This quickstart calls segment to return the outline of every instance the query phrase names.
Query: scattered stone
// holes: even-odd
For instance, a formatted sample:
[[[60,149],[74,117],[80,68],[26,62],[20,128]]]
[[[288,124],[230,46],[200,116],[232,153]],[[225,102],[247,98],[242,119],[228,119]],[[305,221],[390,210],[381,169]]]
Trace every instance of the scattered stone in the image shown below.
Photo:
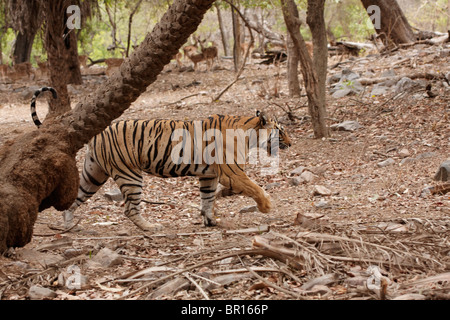
[[[384,71],[381,75],[381,77],[390,78],[395,77],[396,75],[396,74],[395,70],[391,69]]]
[[[240,213],[244,213],[257,212],[258,210],[257,206],[253,205],[249,206],[247,206],[243,208],[238,212]]]
[[[313,194],[315,196],[330,196],[332,193],[329,189],[323,186],[319,185],[315,185],[314,187]]]
[[[385,86],[380,84],[376,84],[372,89],[371,94],[371,96],[374,96],[383,95],[389,92],[389,88]]]
[[[398,155],[402,158],[406,158],[410,156],[411,155],[409,150],[405,148],[401,149],[398,153]]]
[[[57,295],[53,290],[36,285],[33,285],[29,290],[28,295],[31,300],[46,300],[53,299],[58,296]]]
[[[65,250],[63,254],[67,259],[70,259],[78,256],[84,253],[85,251],[81,249],[70,248],[70,249]]]
[[[402,165],[414,162],[415,160],[415,158],[409,157],[402,159],[400,163],[400,165]]]
[[[317,176],[316,176],[312,173],[309,171],[305,171],[300,175],[300,179],[301,179],[305,182],[311,183],[312,182],[316,179]]]
[[[302,172],[306,170],[306,167],[302,166],[300,166],[296,168],[291,171],[290,174],[292,176],[296,175],[300,175]]]
[[[443,162],[440,166],[434,177],[434,180],[439,181],[450,181],[450,160],[446,160],[448,161]]]
[[[342,88],[344,89],[339,89],[335,91],[332,95],[333,98],[337,99],[342,98],[346,96],[352,94],[350,93],[354,94],[354,91],[350,88]]]
[[[437,155],[435,152],[425,152],[420,154],[415,157],[416,160],[420,160],[424,159],[431,158]]]
[[[352,132],[363,127],[356,121],[344,121],[344,122],[337,124],[335,124],[331,125],[331,129],[339,131],[348,131]]]
[[[272,183],[271,183],[265,186],[265,189],[268,190],[273,189],[280,186],[280,183],[276,182]]]
[[[381,168],[384,167],[391,165],[395,163],[395,160],[391,158],[389,158],[381,162],[377,163],[377,166]]]
[[[404,77],[400,80],[399,80],[395,86],[395,94],[398,94],[402,92],[409,91],[413,89],[421,87],[421,84],[417,81],[415,81],[407,77]]]
[[[358,72],[353,72],[353,71],[347,68],[343,70],[342,71],[341,75],[342,75],[340,80],[343,81],[352,81],[357,79],[360,78],[360,74],[356,73]]]
[[[99,251],[91,261],[98,264],[102,267],[107,268],[116,265],[121,264],[123,259],[120,255],[110,249],[106,248],[104,248]]]
[[[320,209],[328,209],[332,207],[328,202],[324,200],[320,200],[317,204],[315,202],[314,204],[315,208]]]
[[[305,182],[302,178],[298,177],[294,177],[289,180],[289,183],[294,186],[297,186],[304,183]]]
[[[105,198],[111,201],[115,201],[120,202],[118,201],[123,201],[123,196],[119,189],[115,189],[104,193]]]

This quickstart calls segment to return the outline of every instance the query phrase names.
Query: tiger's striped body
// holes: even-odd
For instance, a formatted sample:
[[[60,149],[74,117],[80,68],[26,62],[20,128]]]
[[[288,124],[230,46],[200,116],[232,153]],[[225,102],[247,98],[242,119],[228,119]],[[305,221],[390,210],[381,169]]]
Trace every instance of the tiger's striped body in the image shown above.
[[[271,203],[267,194],[244,173],[244,164],[236,160],[239,154],[247,150],[234,150],[234,161],[227,163],[227,161],[211,163],[203,160],[194,159],[195,152],[191,153],[190,161],[174,162],[173,157],[174,151],[180,141],[172,140],[174,131],[182,128],[187,133],[191,140],[192,149],[195,147],[196,139],[194,122],[190,121],[160,120],[127,120],[113,124],[92,139],[88,145],[77,198],[71,208],[64,213],[65,226],[69,228],[72,224],[74,212],[80,205],[95,194],[110,177],[114,179],[124,197],[125,205],[125,215],[137,226],[143,230],[157,230],[160,226],[148,222],[141,216],[139,207],[141,200],[143,177],[143,172],[162,177],[195,176],[199,178],[201,198],[201,210],[206,227],[216,225],[216,221],[214,217],[214,205],[217,189],[219,182],[225,189],[224,194],[241,194],[249,196],[255,200],[260,211],[267,214],[271,209]],[[257,131],[261,129],[279,129],[279,140],[281,148],[287,147],[291,145],[290,139],[278,124],[261,113],[254,117],[244,117],[216,115],[197,123],[201,123],[201,131],[205,132],[209,129],[217,129],[224,133],[226,129],[253,129]],[[209,142],[203,141],[202,146],[202,151]]]

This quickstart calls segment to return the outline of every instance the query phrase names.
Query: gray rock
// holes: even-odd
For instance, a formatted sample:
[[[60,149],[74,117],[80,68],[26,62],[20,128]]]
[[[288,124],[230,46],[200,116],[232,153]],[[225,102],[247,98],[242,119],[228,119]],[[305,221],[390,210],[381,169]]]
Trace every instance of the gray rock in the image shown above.
[[[323,186],[319,185],[315,185],[314,187],[313,194],[315,196],[330,196],[332,193],[329,189]]]
[[[415,89],[419,88],[423,85],[417,81],[415,81],[407,77],[404,77],[400,80],[399,80],[395,86],[395,94],[398,94],[405,91],[411,91]]]
[[[360,74],[356,73],[358,72],[353,72],[352,70],[348,69],[344,69],[341,74],[341,81],[352,81],[357,79],[360,78]]]
[[[439,181],[450,181],[450,160],[446,160],[448,161],[443,162],[440,166],[434,177],[434,180]]]
[[[291,171],[290,174],[292,176],[301,174],[302,172],[306,170],[306,167],[302,166],[300,166],[296,168]]]
[[[345,121],[343,122],[338,124],[334,124],[330,126],[332,130],[343,131],[348,131],[352,132],[362,127],[357,121]]]
[[[424,159],[431,158],[437,155],[435,152],[425,152],[420,154],[415,157],[416,160],[420,160]]]
[[[251,206],[247,206],[243,208],[238,212],[240,213],[244,213],[257,212],[258,210],[257,206],[253,205]]]
[[[104,193],[105,198],[111,201],[115,201],[120,202],[118,201],[123,201],[123,196],[119,189],[115,189]]]
[[[395,71],[392,69],[384,71],[381,75],[381,77],[385,77],[389,78],[397,76],[396,75]]]
[[[384,167],[391,165],[395,163],[395,160],[391,158],[389,158],[381,162],[377,163],[377,166],[381,168]]]
[[[401,158],[405,158],[409,157],[411,153],[410,152],[408,149],[404,148],[402,148],[398,153],[398,154]]]
[[[332,207],[327,201],[321,200],[317,203],[314,203],[315,208],[322,209],[328,209]]]
[[[272,183],[271,183],[265,186],[265,189],[268,190],[276,188],[280,186],[280,183],[276,182]]]
[[[383,95],[389,92],[389,88],[385,86],[380,84],[376,84],[372,89],[371,94],[371,96],[374,96]]]
[[[36,285],[32,286],[29,290],[28,295],[31,300],[46,300],[55,298],[57,295],[53,290]]]
[[[103,248],[98,252],[92,260],[95,264],[96,263],[105,268],[111,267],[115,265],[121,264],[123,259],[120,255],[110,249],[106,248]]]
[[[333,98],[337,99],[342,98],[346,96],[351,94],[355,94],[355,93],[352,89],[348,88],[342,88],[344,89],[339,89],[335,91],[332,95]]]
[[[312,173],[308,171],[304,171],[300,176],[300,179],[304,181],[305,182],[311,183],[312,182],[316,179],[316,176]]]
[[[290,178],[289,182],[291,185],[296,186],[297,186],[304,183],[305,182],[302,178],[298,177],[295,177],[291,179]]]

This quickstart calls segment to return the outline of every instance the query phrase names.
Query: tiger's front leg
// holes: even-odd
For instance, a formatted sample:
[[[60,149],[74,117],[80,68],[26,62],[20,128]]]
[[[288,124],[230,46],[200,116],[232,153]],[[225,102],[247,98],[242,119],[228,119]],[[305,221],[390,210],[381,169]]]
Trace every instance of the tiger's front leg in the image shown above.
[[[205,226],[216,226],[217,222],[214,216],[214,208],[216,193],[218,182],[218,177],[211,177],[207,178],[199,178],[200,185],[201,201],[201,213],[203,217]]]
[[[258,210],[263,213],[268,213],[271,211],[272,207],[271,201],[269,195],[260,187],[247,176],[244,171],[240,170],[239,166],[230,166],[226,167],[234,170],[221,170],[219,181],[226,188],[222,190],[224,190],[228,193],[238,194],[242,194],[250,197],[254,199],[257,204]]]

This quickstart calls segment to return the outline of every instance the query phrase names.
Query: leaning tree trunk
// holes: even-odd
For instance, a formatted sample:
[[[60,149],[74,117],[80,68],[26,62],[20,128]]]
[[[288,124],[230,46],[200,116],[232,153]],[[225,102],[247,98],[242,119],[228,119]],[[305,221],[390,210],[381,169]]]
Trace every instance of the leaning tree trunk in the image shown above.
[[[146,89],[155,80],[163,68],[196,29],[202,20],[204,13],[212,6],[213,0],[175,0],[172,6],[139,47],[125,60],[119,70],[93,93],[86,97],[71,111],[59,117],[46,120],[40,130],[34,130],[1,147],[0,152],[0,253],[11,247],[23,246],[31,240],[34,225],[38,212],[52,206],[59,210],[67,209],[76,197],[78,185],[78,172],[75,160],[76,153],[90,138],[104,130],[113,120],[121,115]]]
[[[361,0],[365,8],[368,12],[369,16],[376,15],[378,9],[379,7],[379,16],[373,16],[372,22],[376,23],[378,18],[379,28],[375,24],[375,29],[378,35],[379,35],[386,40],[389,40],[396,44],[409,43],[415,41],[415,37],[411,27],[396,0]],[[375,11],[369,10],[371,6],[375,6]]]
[[[318,34],[324,26],[324,22],[319,19],[323,18],[324,0],[308,0],[308,24],[315,23],[320,26],[312,29],[313,37],[320,37],[314,41],[314,54],[319,56],[314,58],[314,63],[308,52],[305,42],[300,32],[300,28],[301,22],[299,18],[298,9],[294,0],[281,0],[281,5],[284,19],[293,43],[297,49],[306,91],[308,98],[308,107],[312,120],[313,130],[316,138],[320,138],[329,136],[329,131],[326,122],[327,115],[325,101],[325,83],[322,78],[326,75],[327,60],[323,61],[323,52],[327,52],[326,42],[323,43],[322,35]],[[314,10],[321,10],[323,14],[317,14]],[[325,72],[322,71],[325,67]]]

